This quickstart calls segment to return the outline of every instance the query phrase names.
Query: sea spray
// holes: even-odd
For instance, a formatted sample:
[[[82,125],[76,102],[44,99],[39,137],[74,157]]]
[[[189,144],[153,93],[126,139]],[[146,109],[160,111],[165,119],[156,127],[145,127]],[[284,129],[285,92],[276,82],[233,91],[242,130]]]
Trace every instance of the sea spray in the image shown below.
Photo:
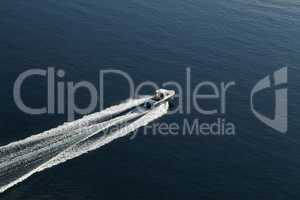
[[[86,127],[92,122],[97,121],[95,120],[101,121],[101,119],[110,117],[118,114],[132,108],[144,102],[150,97],[146,96],[138,99],[130,99],[123,103],[108,108],[100,112],[95,113],[84,117],[78,120],[71,122],[69,122],[57,127],[39,134],[34,135],[22,140],[16,141],[4,146],[0,147],[0,163],[4,162],[8,160],[12,159],[16,156],[23,155],[30,152],[34,149],[38,149],[44,146],[50,145],[56,140],[61,140],[67,137],[71,137],[79,131],[79,132]]]
[[[83,154],[96,149],[118,138],[122,137],[160,117],[166,113],[168,109],[168,104],[166,103],[154,109],[145,113],[130,113],[126,115],[122,115],[116,119],[109,120],[108,123],[104,122],[84,128],[78,128],[74,131],[74,127],[81,123],[75,122],[73,125],[72,122],[65,125],[68,126],[67,130],[73,130],[72,134],[70,136],[72,140],[69,139],[68,142],[64,143],[64,139],[56,141],[47,150],[47,146],[41,150],[32,152],[28,149],[29,155],[22,155],[18,154],[15,158],[15,163],[11,162],[9,163],[0,164],[3,168],[0,167],[0,177],[2,173],[2,177],[0,185],[0,192],[3,192],[8,189],[30,177],[31,175],[79,156]],[[100,131],[122,121],[122,116],[124,121],[140,117],[128,125],[114,132],[107,135],[100,135]],[[110,115],[116,111],[120,113],[123,112],[115,108],[121,107],[124,110],[131,108],[127,103],[126,109],[122,105],[114,106],[114,108],[104,114],[93,114],[82,119],[88,119],[87,123],[96,119],[101,115]],[[27,143],[23,141],[18,141],[20,142],[12,143],[0,149],[2,153],[10,147],[14,149],[19,149],[15,147],[19,147]],[[10,165],[12,166],[12,171],[16,172],[16,176],[9,176],[9,180],[5,178],[5,170],[11,170]],[[35,141],[39,141],[37,138],[41,139],[41,137],[36,135],[32,137]],[[145,100],[135,101],[134,104],[138,105]],[[18,169],[18,166],[24,166],[24,169]],[[26,139],[30,144],[30,140]],[[22,160],[18,160],[21,156]],[[131,107],[133,106],[131,101]],[[92,137],[96,135],[98,137]]]

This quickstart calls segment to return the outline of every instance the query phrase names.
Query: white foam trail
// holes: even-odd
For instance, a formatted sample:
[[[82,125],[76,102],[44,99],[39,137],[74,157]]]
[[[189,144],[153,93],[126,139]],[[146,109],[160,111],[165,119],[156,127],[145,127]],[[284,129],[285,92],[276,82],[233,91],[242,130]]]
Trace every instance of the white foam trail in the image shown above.
[[[44,146],[40,145],[38,146],[41,148],[36,148],[36,146],[29,152],[23,155],[13,156],[15,157],[11,159],[6,162],[2,162],[0,163],[0,167],[1,171],[3,171],[10,168],[14,166],[18,166],[19,163],[22,162],[22,164],[29,162],[37,157],[40,157],[49,152],[50,150],[58,148],[62,146],[63,147],[72,145],[76,142],[81,141],[87,138],[92,136],[97,133],[110,127],[115,125],[138,117],[144,114],[145,113],[139,113],[133,112],[135,113],[129,113],[125,115],[121,116],[105,122],[90,126],[90,127],[82,129],[76,131],[75,130],[76,134],[74,134],[68,138],[60,140],[54,142],[49,145],[48,144]],[[62,151],[64,150],[66,149],[62,149]]]
[[[55,157],[48,162],[43,165],[40,169],[43,170],[46,168],[49,168],[56,165],[61,163],[79,156],[88,152],[99,148],[106,144],[107,144],[118,138],[123,137],[127,135],[137,129],[141,127],[146,125],[156,119],[162,116],[167,113],[168,107],[168,103],[165,103],[156,108],[130,124],[110,134],[100,138],[97,140],[93,141],[81,142],[74,145],[69,148],[65,151]]]
[[[118,105],[110,107],[100,112],[99,112],[85,116],[82,118],[72,122],[65,123],[62,125],[47,131],[43,132],[39,134],[33,135],[25,139],[10,143],[10,144],[0,147],[0,153],[4,152],[13,148],[17,148],[21,145],[26,145],[26,144],[41,140],[42,139],[46,139],[50,137],[66,133],[88,125],[90,121],[100,120],[102,119],[127,110],[141,104],[146,100],[150,98],[150,96],[145,96],[138,99],[130,99]]]
[[[113,106],[102,111],[84,117],[80,119],[73,122],[66,123],[58,127],[42,133],[28,137],[26,139],[11,143],[7,145],[0,147],[0,163],[10,160],[17,156],[21,156],[28,153],[33,150],[38,149],[44,146],[50,145],[58,140],[62,140],[68,137],[72,137],[77,132],[89,125],[89,123],[98,120],[123,112],[138,105],[139,105],[149,98],[149,96],[146,96],[139,99],[130,99],[125,102],[115,106]]]
[[[0,193],[1,193],[12,187],[17,184],[23,181],[33,174],[39,172],[56,165],[79,156],[92,150],[94,150],[116,139],[124,136],[140,127],[145,125],[154,120],[160,117],[166,113],[168,109],[167,102],[151,111],[147,111],[147,114],[141,117],[127,126],[107,136],[101,137],[96,140],[90,140],[88,139],[97,134],[102,130],[125,120],[129,120],[138,117],[145,113],[136,113],[134,114],[130,113],[127,115],[118,117],[117,119],[113,119],[106,122],[95,125],[86,129],[77,131],[75,135],[73,132],[72,137],[76,136],[76,140],[72,140],[72,144],[54,157],[37,167],[13,181],[5,185],[0,188]],[[39,152],[34,151],[27,155],[17,156],[14,161],[0,165],[0,169],[7,169],[16,162],[17,163],[24,160],[29,160],[35,156],[39,156],[43,153],[46,153],[52,149],[64,144],[65,141],[58,141],[46,148],[38,151]],[[27,142],[22,141],[12,143],[1,149],[10,149],[7,147],[14,147]],[[94,120],[99,118],[100,114],[98,112],[98,117],[96,113],[86,118]],[[31,139],[35,140],[40,137],[37,135],[30,137]],[[144,101],[134,102],[138,105]],[[110,111],[104,114],[110,114],[115,111]],[[33,140],[25,139],[28,143]],[[75,127],[77,122],[72,125]],[[120,106],[114,106],[115,109]],[[128,109],[128,104],[127,107],[125,110]],[[100,115],[104,116],[103,114]]]

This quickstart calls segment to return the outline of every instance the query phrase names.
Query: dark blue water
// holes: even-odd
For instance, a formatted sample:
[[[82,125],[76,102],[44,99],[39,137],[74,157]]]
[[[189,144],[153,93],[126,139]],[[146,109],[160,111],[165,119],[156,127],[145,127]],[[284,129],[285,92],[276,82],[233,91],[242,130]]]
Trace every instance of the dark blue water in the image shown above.
[[[35,175],[1,195],[0,199],[22,200],[45,199],[182,199],[300,199],[300,139],[299,132],[300,42],[300,0],[252,0],[248,1],[236,0],[169,0],[165,1],[153,0],[88,0],[47,0],[43,1],[31,0],[24,1],[2,0],[0,4],[0,78],[1,88],[0,146],[57,126],[67,120],[67,116],[62,114],[28,115],[19,110],[13,100],[13,85],[19,74],[28,69],[52,66],[66,71],[65,81],[77,81],[86,80],[98,85],[98,70],[110,68],[120,69],[130,74],[136,83],[148,80],[154,81],[158,84],[171,80],[185,84],[185,68],[190,67],[192,71],[192,87],[201,81],[207,80],[217,82],[233,80],[237,84],[230,94],[228,101],[226,118],[236,124],[238,133],[234,136],[145,136],[141,134],[134,140],[123,138],[95,151]],[[257,81],[283,66],[289,66],[289,132],[285,135],[277,132],[261,123],[254,117],[249,108],[249,97],[251,89]],[[24,87],[24,98],[26,102],[38,107],[46,103],[46,86],[45,81],[37,79],[28,82]],[[127,97],[127,83],[117,77],[113,77],[107,80],[105,100],[107,106],[116,104]],[[206,116],[201,115],[193,109],[191,114],[177,114],[166,116],[156,122],[181,123],[185,119],[191,121],[195,119],[208,120]],[[76,98],[79,104],[86,105],[90,97],[84,92]],[[267,97],[263,101],[263,107],[269,107]]]

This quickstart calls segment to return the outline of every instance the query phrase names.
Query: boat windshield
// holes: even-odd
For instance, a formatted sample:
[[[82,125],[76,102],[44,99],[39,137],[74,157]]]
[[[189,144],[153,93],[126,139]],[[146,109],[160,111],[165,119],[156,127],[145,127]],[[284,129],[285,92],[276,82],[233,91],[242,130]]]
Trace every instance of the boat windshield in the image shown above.
[[[156,94],[154,96],[153,100],[157,100],[156,101],[160,100],[164,98],[164,94],[160,92],[156,92]]]

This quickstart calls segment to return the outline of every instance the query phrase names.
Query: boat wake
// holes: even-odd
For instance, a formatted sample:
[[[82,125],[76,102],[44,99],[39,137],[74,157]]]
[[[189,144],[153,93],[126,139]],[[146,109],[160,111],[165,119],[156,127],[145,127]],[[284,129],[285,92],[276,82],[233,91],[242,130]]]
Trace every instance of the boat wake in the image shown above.
[[[116,106],[113,106],[100,112],[89,115],[73,122],[67,123],[56,128],[50,130],[4,146],[0,147],[0,193],[5,191],[36,173],[64,162],[96,149],[115,140],[128,134],[162,116],[167,113],[168,107],[167,102],[153,109],[140,112],[134,112],[129,110],[146,101],[150,97],[144,97],[139,99],[129,100]],[[120,127],[118,128],[111,128],[113,127]]]

